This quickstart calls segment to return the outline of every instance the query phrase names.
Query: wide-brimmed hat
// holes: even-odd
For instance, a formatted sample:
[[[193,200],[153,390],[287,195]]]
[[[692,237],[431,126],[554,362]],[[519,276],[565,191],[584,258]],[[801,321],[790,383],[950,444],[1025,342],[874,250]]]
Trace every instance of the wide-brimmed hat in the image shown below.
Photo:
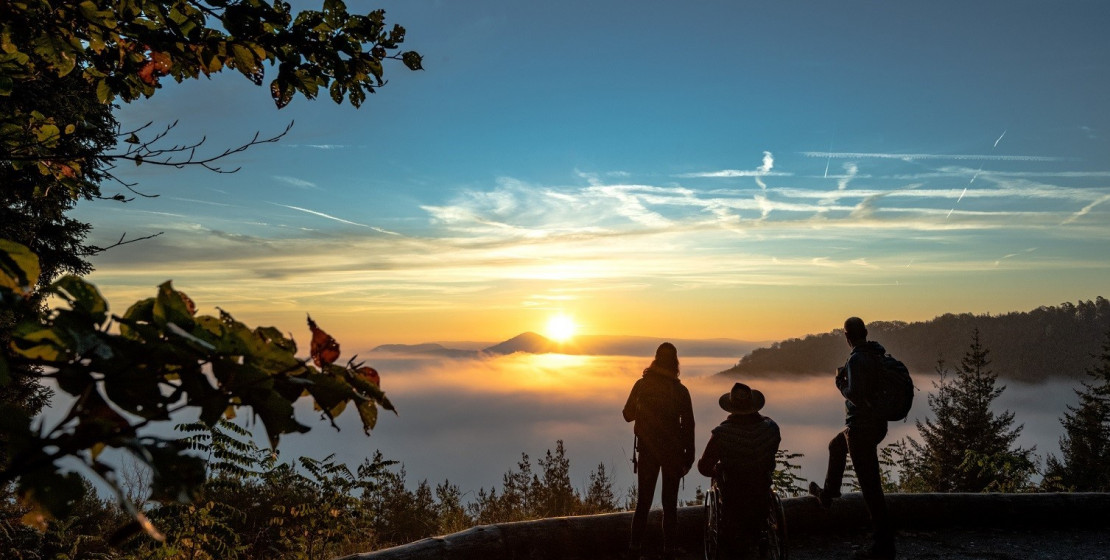
[[[719,400],[719,404],[721,408],[731,413],[748,414],[759,411],[765,404],[765,397],[759,390],[753,390],[748,386],[742,383],[735,383],[730,392],[722,395]]]

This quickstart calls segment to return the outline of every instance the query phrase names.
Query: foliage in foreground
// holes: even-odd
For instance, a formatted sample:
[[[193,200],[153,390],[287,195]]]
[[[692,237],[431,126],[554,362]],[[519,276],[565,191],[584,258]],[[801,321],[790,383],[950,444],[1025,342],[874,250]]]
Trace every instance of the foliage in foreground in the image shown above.
[[[40,524],[52,516],[66,515],[85,492],[80,475],[63,470],[62,461],[75,459],[111,486],[116,487],[117,467],[104,461],[101,451],[110,447],[124,451],[151,470],[151,499],[161,502],[191,503],[205,480],[205,461],[192,455],[181,441],[146,434],[149,425],[169,421],[173,413],[191,408],[208,427],[243,407],[260,420],[274,449],[283,434],[310,430],[294,417],[293,402],[303,396],[311,398],[324,417],[332,420],[350,404],[357,410],[367,434],[376,425],[379,406],[395,410],[379,387],[378,372],[351,360],[338,366],[339,344],[308,319],[312,337],[309,360],[296,357],[297,344],[274,327],[251,328],[221,310],[218,316],[198,315],[193,301],[166,281],[154,296],[134,303],[121,315],[112,314],[95,286],[75,276],[66,276],[38,291],[39,260],[26,247],[0,239],[0,304],[6,310],[36,305],[31,298],[43,291],[65,303],[41,316],[30,311],[12,314],[23,319],[12,328],[10,346],[0,356],[0,387],[48,378],[74,400],[64,418],[51,428],[17,407],[0,416],[0,440],[4,445],[0,465],[0,485],[15,482],[20,499],[31,508],[25,518]],[[143,513],[121,500],[151,535],[158,531],[144,520]]]
[[[281,463],[273,453],[254,444],[249,431],[223,419],[210,428],[198,422],[177,426],[186,436],[180,441],[206,463],[206,480],[192,503],[182,504],[134,500],[166,534],[164,543],[138,537],[113,548],[106,543],[105,530],[128,517],[113,502],[98,500],[90,488],[81,512],[49,522],[44,533],[16,524],[23,532],[0,531],[0,548],[8,547],[17,558],[52,557],[64,549],[70,558],[96,558],[107,560],[167,559],[176,558],[244,560],[321,558],[381,549],[431,536],[453,533],[481,523],[495,523],[559,515],[603,513],[618,510],[611,478],[602,464],[590,474],[586,489],[574,488],[569,476],[570,464],[561,441],[540,460],[536,471],[527,456],[504,476],[503,486],[467,499],[457,486],[447,481],[432,487],[425,479],[411,489],[404,468],[376,453],[353,470],[329,457],[318,460],[304,457]],[[130,491],[145,486],[144,481],[132,479]]]

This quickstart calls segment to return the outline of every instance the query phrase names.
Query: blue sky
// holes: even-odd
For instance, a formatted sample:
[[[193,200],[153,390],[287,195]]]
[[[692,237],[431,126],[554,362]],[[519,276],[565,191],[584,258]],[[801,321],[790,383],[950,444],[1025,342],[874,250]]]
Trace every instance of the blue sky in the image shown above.
[[[1005,312],[1104,295],[1110,252],[1110,110],[1106,102],[1110,62],[1110,6],[1104,2],[522,2],[349,2],[352,11],[385,7],[388,19],[409,29],[405,45],[424,54],[426,72],[411,73],[398,64],[388,69],[389,82],[360,109],[298,98],[284,110],[275,109],[266,91],[233,74],[167,88],[118,112],[126,127],[177,122],[173,143],[205,138],[210,153],[296,124],[286,138],[231,158],[237,174],[124,166],[119,173],[159,198],[81,204],[79,216],[95,224],[94,243],[164,231],[165,235],[99,255],[93,278],[119,310],[170,277],[207,311],[217,305],[252,323],[275,324],[298,335],[306,311],[355,345],[436,340],[498,340],[541,327],[554,312],[574,315],[582,332],[767,340],[827,331],[855,313],[869,320],[921,320],[946,312]]]

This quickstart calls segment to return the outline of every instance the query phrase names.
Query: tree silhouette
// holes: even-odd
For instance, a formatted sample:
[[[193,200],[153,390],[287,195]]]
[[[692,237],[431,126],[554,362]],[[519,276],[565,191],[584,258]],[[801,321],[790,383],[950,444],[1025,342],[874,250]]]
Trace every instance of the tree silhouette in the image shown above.
[[[1098,363],[1086,371],[1090,380],[1082,382],[1083,390],[1075,390],[1080,400],[1077,406],[1069,405],[1061,421],[1066,433],[1060,438],[1061,460],[1050,455],[1046,462],[1045,485],[1049,487],[1075,491],[1110,492],[1110,331],[1106,331],[1107,338],[1098,357]]]
[[[1014,427],[1014,414],[1008,410],[996,415],[990,406],[1006,387],[996,385],[997,375],[990,370],[989,350],[981,343],[979,330],[975,328],[970,345],[953,378],[941,361],[936,368],[941,379],[934,383],[935,392],[927,400],[935,418],[916,422],[922,442],[909,438],[910,446],[916,456],[912,462],[915,473],[929,490],[943,492],[1013,491],[1025,488],[1035,468],[1031,451],[1013,446],[1022,429],[1021,425]]]

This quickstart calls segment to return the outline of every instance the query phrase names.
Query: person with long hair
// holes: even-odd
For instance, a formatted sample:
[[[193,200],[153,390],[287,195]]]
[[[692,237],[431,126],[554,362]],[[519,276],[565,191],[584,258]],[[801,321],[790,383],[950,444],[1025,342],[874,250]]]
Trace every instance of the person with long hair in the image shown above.
[[[677,504],[679,481],[690,470],[694,460],[694,421],[689,391],[679,380],[680,370],[676,347],[667,341],[658,347],[653,361],[633,387],[623,410],[624,420],[634,423],[634,432],[637,443],[638,457],[633,461],[637,471],[638,492],[629,545],[629,558],[641,557],[643,539],[657,481],[662,473],[662,507],[663,559],[669,560],[674,557],[677,538]]]

